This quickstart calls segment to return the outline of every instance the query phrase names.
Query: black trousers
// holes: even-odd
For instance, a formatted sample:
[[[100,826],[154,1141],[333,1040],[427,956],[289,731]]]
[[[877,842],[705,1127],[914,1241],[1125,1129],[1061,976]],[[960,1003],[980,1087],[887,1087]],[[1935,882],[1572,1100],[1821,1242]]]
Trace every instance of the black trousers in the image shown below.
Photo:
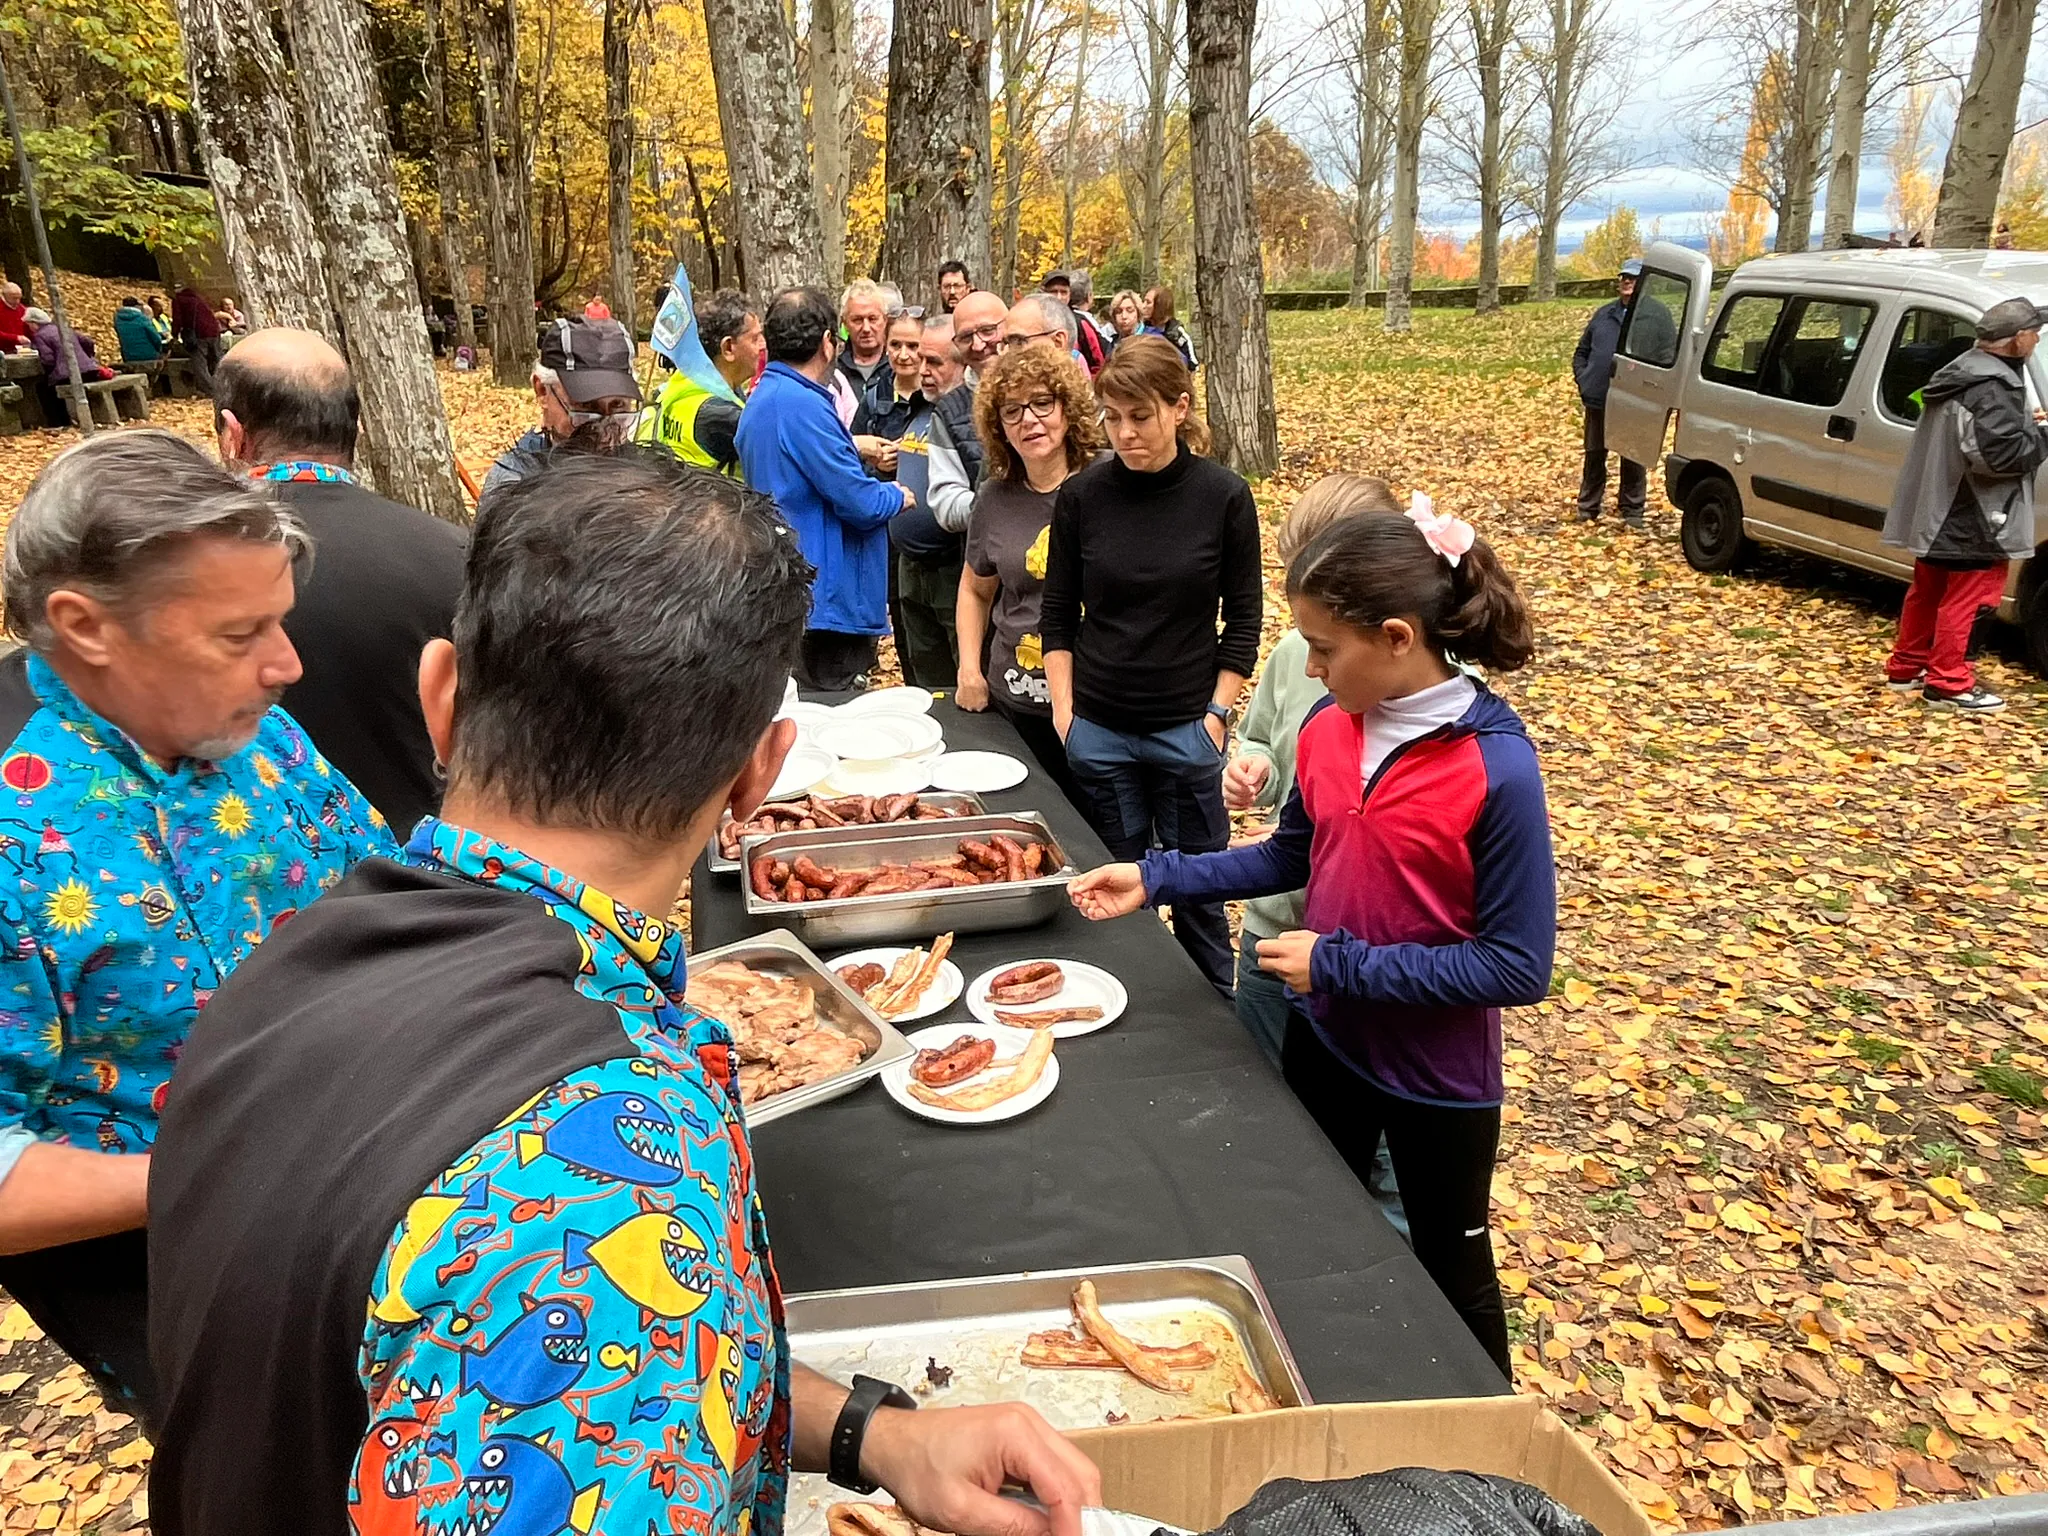
[[[147,1241],[142,1229],[0,1258],[0,1284],[24,1309],[47,1337],[94,1377],[111,1409],[135,1416],[153,1437],[158,1427],[156,1388],[147,1345]]]
[[[1589,518],[1598,516],[1602,508],[1607,480],[1607,451],[1604,429],[1604,406],[1584,404],[1584,459],[1578,501],[1579,515]],[[1631,521],[1639,520],[1646,514],[1647,470],[1644,466],[1622,457],[1617,504],[1620,515]]]
[[[802,636],[796,674],[799,686],[807,689],[836,692],[849,690],[872,671],[877,661],[878,643],[876,636],[823,630],[806,630]]]
[[[1505,1313],[1492,1255],[1489,1232],[1490,1188],[1499,1138],[1500,1109],[1422,1104],[1384,1092],[1330,1051],[1298,1012],[1289,1019],[1281,1060],[1285,1080],[1363,1184],[1368,1184],[1379,1140],[1384,1133],[1417,1258],[1503,1373],[1512,1381]]]

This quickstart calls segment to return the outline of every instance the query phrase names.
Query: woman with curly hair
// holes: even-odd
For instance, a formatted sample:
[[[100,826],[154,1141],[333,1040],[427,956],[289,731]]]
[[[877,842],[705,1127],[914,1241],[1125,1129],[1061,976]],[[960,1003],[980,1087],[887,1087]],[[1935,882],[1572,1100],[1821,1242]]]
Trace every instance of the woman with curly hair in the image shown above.
[[[956,616],[959,650],[956,703],[975,712],[994,704],[1016,728],[1038,761],[1077,805],[1083,804],[1052,721],[1052,706],[1042,663],[1039,617],[1053,504],[1060,485],[1095,458],[1102,445],[1094,397],[1085,374],[1072,357],[1047,346],[1007,351],[983,374],[975,401],[976,423],[987,461],[969,524]]]

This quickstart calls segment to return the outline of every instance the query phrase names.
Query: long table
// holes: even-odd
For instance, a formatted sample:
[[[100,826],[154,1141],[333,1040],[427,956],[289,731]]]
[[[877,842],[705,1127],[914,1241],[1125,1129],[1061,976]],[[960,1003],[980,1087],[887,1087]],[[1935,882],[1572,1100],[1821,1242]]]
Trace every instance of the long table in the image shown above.
[[[1069,908],[1038,928],[961,936],[952,954],[968,979],[999,963],[1048,956],[1093,962],[1121,978],[1131,1007],[1112,1027],[1059,1045],[1060,1083],[1045,1104],[1011,1122],[971,1129],[935,1125],[906,1113],[877,1085],[762,1127],[752,1137],[780,1278],[794,1292],[1103,1264],[1242,1254],[1254,1264],[1313,1396],[1327,1402],[1481,1395],[1507,1390],[1501,1377],[1341,1159],[1162,924],[1148,912],[1096,925]],[[1108,859],[1102,844],[997,713],[967,714],[943,699],[933,707],[950,748],[1006,751],[1032,768],[1024,784],[988,797],[991,810],[1039,810],[1082,869]],[[692,882],[693,949],[709,949],[777,925],[746,917],[737,875],[713,875],[700,858]],[[971,1018],[963,1002],[916,1026]]]

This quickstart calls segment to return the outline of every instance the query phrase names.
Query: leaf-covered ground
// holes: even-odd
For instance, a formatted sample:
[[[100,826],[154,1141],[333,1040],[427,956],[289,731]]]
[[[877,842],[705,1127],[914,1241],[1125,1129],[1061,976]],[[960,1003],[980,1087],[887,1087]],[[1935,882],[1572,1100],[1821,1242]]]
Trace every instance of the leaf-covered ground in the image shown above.
[[[1518,1377],[1588,1436],[1661,1525],[1698,1527],[2048,1487],[2040,1412],[2048,1368],[2048,1136],[2044,1136],[2048,961],[2048,691],[2017,664],[2010,636],[1994,636],[1985,676],[2013,705],[1993,721],[1931,715],[1877,683],[1899,590],[1813,562],[1767,555],[1743,577],[1704,578],[1686,568],[1654,481],[1650,535],[1571,524],[1579,420],[1563,364],[1589,305],[1528,306],[1491,319],[1424,311],[1409,338],[1383,337],[1375,315],[1278,315],[1274,322],[1285,466],[1259,496],[1275,526],[1292,494],[1327,469],[1362,469],[1431,493],[1497,543],[1534,602],[1544,643],[1532,667],[1503,681],[1545,756],[1561,879],[1562,929],[1555,996],[1509,1018],[1510,1110],[1496,1192],[1496,1237],[1517,1337]],[[0,1310],[0,1529],[123,1530],[146,1519],[135,1433],[7,1307]],[[458,449],[478,467],[528,422],[529,404],[474,377],[448,377]],[[0,441],[0,504],[9,505],[68,434]],[[158,422],[202,436],[204,406],[158,403]],[[1275,564],[1271,635],[1285,625]]]

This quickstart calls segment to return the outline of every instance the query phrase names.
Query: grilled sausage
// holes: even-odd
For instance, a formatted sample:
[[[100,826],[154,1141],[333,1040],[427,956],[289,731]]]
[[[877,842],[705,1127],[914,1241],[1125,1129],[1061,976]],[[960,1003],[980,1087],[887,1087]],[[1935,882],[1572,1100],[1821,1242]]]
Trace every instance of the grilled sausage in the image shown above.
[[[987,870],[1003,872],[1007,863],[999,852],[988,844],[968,838],[959,844],[959,852],[971,864]]]
[[[960,1082],[982,1070],[995,1058],[996,1044],[992,1039],[965,1035],[943,1049],[922,1049],[914,1059],[911,1071],[916,1080],[928,1087],[939,1088]]]
[[[805,900],[808,887],[792,872],[784,884],[782,890],[783,900],[787,902],[799,903]]]
[[[1064,985],[1064,976],[1060,966],[1048,960],[1012,967],[991,979],[987,992],[988,999],[993,1003],[1013,1005],[1040,1001],[1057,993]]]
[[[1023,863],[1023,854],[1021,846],[1006,835],[996,834],[989,839],[992,848],[1004,861],[1003,874],[1008,881],[1020,881],[1025,878]]]
[[[840,872],[828,891],[830,899],[840,899],[864,893],[864,888],[876,878],[877,871],[870,869]]]
[[[886,978],[886,969],[878,964],[870,962],[861,964],[843,967],[838,973],[841,980],[857,994],[863,995],[871,988]]]
[[[793,862],[792,869],[795,876],[805,884],[823,890],[830,890],[838,877],[838,872],[822,868],[808,855],[799,853]]]
[[[755,895],[765,901],[779,900],[779,892],[773,873],[775,862],[771,856],[763,854],[754,859],[749,870],[750,884]]]

